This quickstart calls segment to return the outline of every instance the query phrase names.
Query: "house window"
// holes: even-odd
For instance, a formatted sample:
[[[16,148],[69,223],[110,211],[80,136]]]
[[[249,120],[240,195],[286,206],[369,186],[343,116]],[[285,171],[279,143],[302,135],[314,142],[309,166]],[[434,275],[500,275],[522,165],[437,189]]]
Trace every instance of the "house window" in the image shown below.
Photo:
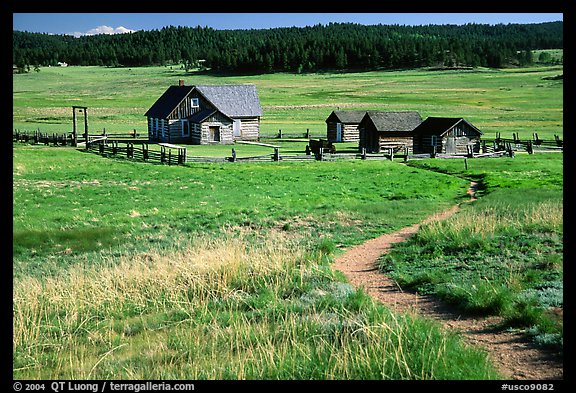
[[[199,99],[197,98],[191,98],[191,106],[194,110],[194,108],[198,108],[199,106]]]
[[[432,135],[431,138],[431,146],[437,146],[437,135]]]
[[[160,119],[156,118],[154,120],[155,123],[154,128],[154,135],[157,136],[159,135],[159,120]]]
[[[165,121],[164,119],[160,119],[160,125],[161,135],[164,139],[165,135],[166,137],[165,132]]]
[[[189,137],[190,135],[190,124],[188,120],[186,119],[184,119],[180,122],[182,122],[182,136],[185,137]]]

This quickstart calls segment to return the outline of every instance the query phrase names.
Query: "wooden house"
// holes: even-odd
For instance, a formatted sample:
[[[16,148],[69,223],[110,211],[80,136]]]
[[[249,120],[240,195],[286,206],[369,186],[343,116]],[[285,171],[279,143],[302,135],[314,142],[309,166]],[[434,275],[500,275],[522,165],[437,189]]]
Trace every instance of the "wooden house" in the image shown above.
[[[368,153],[381,153],[385,148],[393,146],[402,147],[412,147],[412,130],[423,121],[419,113],[415,111],[394,112],[372,111],[367,111],[360,123],[359,128],[360,133],[359,146],[360,149],[365,148]]]
[[[228,144],[238,140],[258,140],[260,132],[260,121],[262,114],[262,110],[255,85],[204,85],[186,86],[181,79],[178,85],[170,86],[145,114],[147,116],[149,140],[162,142],[200,144]]]
[[[471,146],[473,152],[479,152],[480,148],[480,138],[483,133],[477,128],[463,118],[429,117],[413,130],[413,136],[414,140],[413,144],[414,154],[423,153],[466,154]]]
[[[331,113],[325,121],[327,124],[327,140],[330,142],[355,142],[359,141],[359,124],[366,112],[367,111],[355,110],[338,110]]]

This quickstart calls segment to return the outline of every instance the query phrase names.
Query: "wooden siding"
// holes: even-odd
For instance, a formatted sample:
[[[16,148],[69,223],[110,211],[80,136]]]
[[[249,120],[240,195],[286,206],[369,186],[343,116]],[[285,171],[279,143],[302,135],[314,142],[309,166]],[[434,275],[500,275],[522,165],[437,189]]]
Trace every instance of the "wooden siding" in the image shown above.
[[[411,132],[402,131],[394,132],[377,132],[373,126],[369,125],[368,127],[360,127],[359,136],[360,134],[359,143],[359,149],[366,148],[367,152],[372,153],[378,153],[382,152],[382,147],[390,142],[395,143],[401,142],[406,144],[411,150],[413,146],[413,137]]]
[[[168,141],[169,129],[169,123],[164,119],[150,118],[149,116],[148,121],[148,129],[149,139],[153,141]]]
[[[195,129],[191,133],[191,139],[192,143],[201,144],[211,144],[215,143],[226,144],[231,144],[234,142],[233,133],[233,122],[228,118],[217,111],[215,114],[207,118],[195,127],[190,127]],[[210,127],[219,127],[220,135],[219,141],[213,140],[210,131]]]
[[[189,123],[190,135],[184,137],[182,119],[187,119],[195,113],[201,110],[215,110],[214,106],[209,103],[201,94],[194,90],[178,104],[178,105],[169,115],[162,126],[162,119],[158,119],[148,117],[148,134],[151,141],[178,143],[202,144],[217,143],[227,144],[232,143],[236,140],[253,141],[259,140],[260,136],[260,117],[251,117],[238,119],[240,122],[240,136],[233,137],[233,124],[228,117],[224,116],[221,112],[217,112],[213,115],[199,123]],[[220,142],[213,141],[210,135],[210,127],[220,126]],[[192,107],[192,98],[198,99],[198,107]]]
[[[241,121],[240,126],[240,136],[235,137],[234,140],[251,141],[255,141],[259,140],[260,134],[259,132],[260,128],[260,117],[254,117],[252,118],[244,118],[238,119]]]
[[[441,136],[439,131],[437,134],[427,134],[414,136],[414,153],[434,153],[433,136],[435,139],[436,153],[453,154],[467,154],[468,145],[472,145],[474,152],[480,152],[480,145],[481,135],[476,131],[465,123],[460,123],[450,129]]]
[[[359,124],[351,123],[342,123],[342,142],[356,142],[360,140]],[[327,122],[327,140],[330,142],[337,142],[337,122]]]
[[[187,118],[191,116],[195,113],[202,109],[206,109],[207,108],[212,109],[214,108],[195,91],[192,91],[189,95],[182,100],[176,108],[172,111],[168,117],[169,120],[173,120]],[[192,99],[198,99],[198,106],[196,107],[192,106]]]

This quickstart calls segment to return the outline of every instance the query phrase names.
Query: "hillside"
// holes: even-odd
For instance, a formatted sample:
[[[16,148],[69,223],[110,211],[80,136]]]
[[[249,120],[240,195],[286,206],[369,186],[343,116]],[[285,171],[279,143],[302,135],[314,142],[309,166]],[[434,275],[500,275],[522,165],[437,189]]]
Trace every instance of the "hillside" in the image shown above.
[[[78,38],[66,35],[55,35],[13,31],[13,63],[21,70],[34,65],[46,66],[64,62],[71,65],[140,66],[180,64],[186,69],[201,68],[215,71],[241,73],[296,72],[328,70],[352,70],[403,69],[428,66],[469,66],[500,67],[508,65],[524,65],[533,63],[532,50],[563,48],[563,21],[535,24],[486,25],[482,24],[410,26],[398,25],[376,25],[370,26],[348,23],[335,23],[303,27],[239,30],[217,30],[207,27],[165,27],[159,30],[139,31],[130,34],[85,36]]]

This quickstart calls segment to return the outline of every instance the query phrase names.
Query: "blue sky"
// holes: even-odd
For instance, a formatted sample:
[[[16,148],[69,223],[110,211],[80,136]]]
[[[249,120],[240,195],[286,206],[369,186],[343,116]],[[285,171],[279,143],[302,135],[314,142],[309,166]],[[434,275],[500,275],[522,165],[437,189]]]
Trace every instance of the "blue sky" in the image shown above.
[[[351,22],[369,25],[380,24],[420,25],[427,24],[454,24],[477,23],[493,24],[504,23],[536,23],[563,20],[563,13],[176,13],[13,13],[13,30],[59,34],[73,34],[77,36],[85,34],[124,32],[128,30],[143,30],[160,29],[165,26],[208,26],[218,29],[254,29],[314,25],[319,23],[324,24],[331,22]]]

